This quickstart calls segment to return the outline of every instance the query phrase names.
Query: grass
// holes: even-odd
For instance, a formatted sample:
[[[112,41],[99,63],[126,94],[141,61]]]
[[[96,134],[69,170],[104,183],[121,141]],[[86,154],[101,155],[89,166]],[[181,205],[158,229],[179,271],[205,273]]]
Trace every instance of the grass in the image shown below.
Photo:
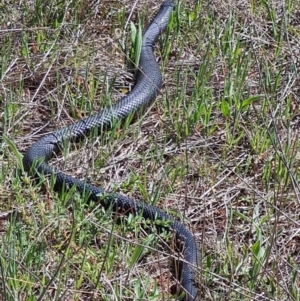
[[[66,145],[61,156],[52,160],[53,167],[103,187],[155,205],[182,220],[193,233],[201,248],[202,258],[197,274],[201,300],[300,300],[299,265],[299,133],[299,17],[300,5],[298,1],[209,1],[184,1],[177,6],[167,32],[160,40],[155,50],[163,69],[164,86],[153,107],[135,122],[75,145]],[[168,242],[172,236],[167,233],[158,234],[153,226],[137,216],[118,217],[94,204],[86,205],[86,199],[71,191],[59,195],[53,192],[51,179],[41,179],[37,184],[22,171],[21,158],[27,148],[45,134],[90,114],[116,101],[134,85],[133,74],[127,67],[133,65],[129,58],[136,61],[137,49],[131,49],[130,21],[134,22],[137,30],[146,23],[162,1],[96,1],[91,3],[77,0],[66,2],[52,0],[0,3],[0,101],[1,127],[0,154],[1,158],[0,185],[1,216],[0,223],[0,300],[172,300],[176,285],[169,265],[178,254]]]

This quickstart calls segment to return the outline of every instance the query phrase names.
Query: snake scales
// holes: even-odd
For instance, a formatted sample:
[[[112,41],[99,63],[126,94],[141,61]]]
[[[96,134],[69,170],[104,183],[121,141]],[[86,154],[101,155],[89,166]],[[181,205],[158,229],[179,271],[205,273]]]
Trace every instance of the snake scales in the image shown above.
[[[82,194],[87,191],[89,192],[89,201],[100,202],[105,209],[112,208],[116,212],[128,212],[141,215],[148,220],[160,220],[167,221],[170,228],[175,234],[175,238],[183,243],[184,247],[184,259],[181,263],[181,282],[186,294],[185,299],[189,301],[197,299],[198,290],[197,289],[194,275],[192,270],[192,266],[197,266],[199,262],[197,245],[191,233],[181,223],[165,212],[155,207],[119,194],[107,192],[103,189],[91,185],[58,171],[54,171],[47,163],[55,154],[60,153],[64,140],[77,141],[88,136],[93,130],[98,129],[99,134],[104,130],[108,130],[117,122],[124,120],[130,115],[145,108],[153,102],[162,84],[162,76],[153,52],[153,46],[159,36],[165,29],[174,6],[173,1],[166,1],[161,5],[160,9],[147,28],[143,33],[142,46],[140,55],[139,70],[136,79],[136,83],[132,91],[125,96],[117,103],[95,114],[66,127],[46,135],[30,147],[25,154],[23,159],[24,169],[32,175],[37,176],[43,174],[48,176],[55,175],[55,179],[54,190],[59,191],[65,188],[76,186],[77,191]]]

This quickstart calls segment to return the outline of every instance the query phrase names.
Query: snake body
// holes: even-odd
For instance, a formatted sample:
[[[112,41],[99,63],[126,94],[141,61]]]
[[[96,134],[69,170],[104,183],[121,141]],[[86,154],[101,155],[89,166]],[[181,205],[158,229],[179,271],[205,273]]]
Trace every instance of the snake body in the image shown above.
[[[89,201],[100,203],[105,209],[112,208],[116,212],[125,212],[142,215],[147,220],[157,220],[166,221],[169,227],[175,234],[175,238],[183,243],[184,247],[184,259],[181,263],[181,282],[186,294],[185,299],[189,301],[196,300],[198,292],[194,275],[192,271],[192,266],[198,266],[199,260],[197,244],[194,238],[184,225],[165,212],[155,207],[119,194],[107,192],[103,189],[91,185],[58,171],[54,171],[47,163],[53,156],[61,151],[63,140],[78,141],[88,136],[91,131],[97,129],[99,133],[112,127],[115,122],[119,122],[125,119],[132,114],[148,107],[153,101],[162,85],[162,77],[159,66],[156,61],[153,51],[153,46],[161,32],[165,30],[171,13],[175,4],[171,1],[164,1],[156,15],[143,33],[142,45],[140,54],[139,69],[134,88],[117,103],[93,115],[74,123],[71,125],[46,135],[30,147],[26,152],[23,159],[24,170],[37,177],[42,174],[48,176],[55,175],[55,179],[54,190],[59,191],[76,186],[77,191],[81,194],[89,192]]]

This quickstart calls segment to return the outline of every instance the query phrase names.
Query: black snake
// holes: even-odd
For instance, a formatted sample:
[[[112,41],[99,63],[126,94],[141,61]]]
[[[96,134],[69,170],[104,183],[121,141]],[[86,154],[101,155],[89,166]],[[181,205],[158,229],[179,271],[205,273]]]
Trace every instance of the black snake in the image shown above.
[[[96,187],[74,178],[61,172],[54,171],[47,163],[53,156],[61,151],[63,141],[67,140],[74,141],[78,141],[88,136],[93,130],[98,129],[98,132],[109,129],[117,122],[124,120],[130,115],[143,109],[151,104],[155,98],[162,84],[162,76],[153,52],[153,46],[159,36],[166,28],[171,13],[175,4],[171,1],[165,1],[156,15],[143,34],[139,65],[139,70],[136,79],[136,83],[132,91],[125,96],[117,103],[92,116],[86,118],[66,127],[46,135],[30,147],[25,154],[23,159],[24,169],[34,175],[44,174],[49,176],[54,175],[56,180],[54,186],[55,191],[60,191],[66,187],[69,188],[75,185],[79,193],[89,192],[89,200],[95,202],[100,202],[106,209],[111,208],[117,212],[128,212],[141,215],[148,220],[162,220],[167,222],[170,228],[175,234],[175,238],[183,243],[184,247],[184,259],[181,263],[181,273],[182,277],[181,282],[186,294],[186,300],[196,300],[198,293],[196,285],[195,276],[192,269],[199,264],[199,259],[198,248],[192,234],[181,223],[165,212],[155,207],[139,201],[134,200],[125,196],[108,192],[101,188]]]

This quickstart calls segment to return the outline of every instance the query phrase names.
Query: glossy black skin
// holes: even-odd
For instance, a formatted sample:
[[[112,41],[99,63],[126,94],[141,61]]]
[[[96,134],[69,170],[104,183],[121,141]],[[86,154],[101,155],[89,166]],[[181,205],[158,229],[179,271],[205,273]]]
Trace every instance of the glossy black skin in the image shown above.
[[[119,102],[105,109],[94,115],[79,121],[69,126],[53,132],[43,137],[28,149],[23,159],[24,170],[34,175],[55,175],[56,180],[53,188],[57,191],[75,186],[79,193],[90,192],[89,201],[102,204],[106,209],[111,208],[116,212],[139,214],[148,220],[162,220],[168,222],[163,227],[173,231],[176,236],[176,240],[180,240],[184,246],[184,261],[180,262],[182,279],[181,282],[186,294],[185,299],[189,301],[197,300],[198,290],[196,286],[195,277],[192,269],[199,266],[199,254],[197,244],[191,233],[186,229],[184,225],[165,212],[155,207],[119,194],[113,194],[102,189],[86,183],[61,172],[54,171],[47,163],[54,155],[60,152],[64,141],[68,140],[73,141],[78,141],[85,138],[94,130],[98,128],[98,133],[111,128],[115,123],[124,120],[130,115],[138,111],[142,111],[152,103],[162,85],[162,76],[159,66],[156,61],[153,51],[153,47],[158,37],[166,28],[171,13],[175,4],[171,1],[165,1],[156,15],[144,32],[143,36],[138,73],[136,79],[136,83],[132,91],[121,99]]]

